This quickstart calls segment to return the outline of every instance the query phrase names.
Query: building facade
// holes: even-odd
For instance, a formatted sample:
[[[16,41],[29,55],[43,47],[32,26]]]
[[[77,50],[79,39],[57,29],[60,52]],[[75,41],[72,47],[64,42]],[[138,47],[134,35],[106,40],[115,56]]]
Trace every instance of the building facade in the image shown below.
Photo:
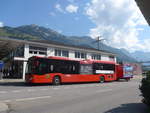
[[[46,57],[52,56],[67,57],[73,59],[82,59],[80,60],[88,59],[92,59],[106,61],[115,61],[116,63],[116,55],[112,53],[91,48],[75,46],[61,44],[59,43],[43,42],[45,43],[41,42],[43,41],[39,42],[24,41],[20,43],[21,46],[17,47],[14,51],[13,50],[9,56],[9,61],[10,62],[6,63],[5,70],[9,70],[9,76],[11,76],[14,78],[21,78],[25,79],[25,72],[28,59],[29,58],[33,56],[37,56]]]

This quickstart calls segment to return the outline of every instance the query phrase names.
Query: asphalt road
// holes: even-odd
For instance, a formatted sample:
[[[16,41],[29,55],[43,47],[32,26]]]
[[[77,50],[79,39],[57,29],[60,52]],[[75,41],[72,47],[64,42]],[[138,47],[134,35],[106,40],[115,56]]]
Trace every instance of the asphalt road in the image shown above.
[[[128,82],[123,81],[117,82],[99,83],[77,84],[70,84],[58,86],[46,85],[27,86],[22,83],[0,83],[0,102],[6,103],[9,109],[6,113],[146,113],[147,109],[145,105],[141,103],[141,99],[140,92],[138,88],[140,83],[140,79],[136,78]]]

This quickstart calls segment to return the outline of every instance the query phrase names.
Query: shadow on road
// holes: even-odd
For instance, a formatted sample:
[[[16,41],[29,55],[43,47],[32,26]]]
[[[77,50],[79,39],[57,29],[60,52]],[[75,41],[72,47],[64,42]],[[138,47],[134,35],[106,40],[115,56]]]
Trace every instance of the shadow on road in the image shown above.
[[[13,86],[18,87],[16,86],[21,87],[26,87],[39,86],[56,86],[51,84],[52,83],[43,83],[39,84],[41,83],[31,84],[27,84],[24,82],[2,82],[1,81],[0,86]],[[64,85],[62,86],[67,85],[73,85],[86,84],[93,84],[96,82],[92,83],[94,82],[90,83],[92,82],[87,82],[85,83],[64,83],[60,85],[60,86]]]
[[[116,108],[114,108],[103,113],[148,113],[148,109],[146,105],[142,103],[130,103],[128,104],[123,104],[120,106]]]
[[[23,82],[2,82],[1,81],[0,86],[17,86],[19,87],[24,86],[28,86]]]
[[[50,83],[43,83],[39,84],[41,83],[31,84],[26,84],[25,82],[21,81],[15,81],[15,83],[13,80],[8,82],[3,81],[5,82],[0,82],[0,86],[12,86],[25,87],[39,86],[55,86]],[[103,83],[95,82],[78,82],[76,83],[63,83],[60,85],[73,85],[86,84],[97,84],[95,83],[99,84],[103,84]],[[122,80],[118,81],[114,81],[106,82],[104,84],[107,84],[115,82],[126,82],[124,81],[120,81]]]

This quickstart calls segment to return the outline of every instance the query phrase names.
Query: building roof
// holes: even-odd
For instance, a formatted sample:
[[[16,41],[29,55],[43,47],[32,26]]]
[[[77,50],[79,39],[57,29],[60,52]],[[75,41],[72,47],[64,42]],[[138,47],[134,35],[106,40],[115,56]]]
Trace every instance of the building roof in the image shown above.
[[[149,24],[150,26],[150,0],[134,0],[138,3],[137,4],[139,7],[143,15]]]
[[[29,44],[47,47],[52,47],[68,49],[77,50],[77,49],[83,51],[89,52],[90,50],[90,52],[101,53],[105,54],[116,55],[116,54],[106,51],[96,49],[89,46],[81,45],[80,46],[67,44],[62,43],[53,41],[41,40],[24,40],[14,39],[7,37],[0,37],[0,49],[1,53],[0,58],[1,60],[1,58],[6,56],[6,53],[8,53],[10,51],[11,51],[21,45],[25,44]],[[5,48],[8,52],[7,52],[4,51]]]
[[[42,40],[30,40],[31,42],[35,42],[47,44],[52,44],[56,45],[65,46],[76,48],[83,49],[93,50],[99,52],[104,52],[109,53],[115,55],[114,53],[104,50],[99,50],[94,48],[87,45],[76,45],[66,44],[54,41]]]

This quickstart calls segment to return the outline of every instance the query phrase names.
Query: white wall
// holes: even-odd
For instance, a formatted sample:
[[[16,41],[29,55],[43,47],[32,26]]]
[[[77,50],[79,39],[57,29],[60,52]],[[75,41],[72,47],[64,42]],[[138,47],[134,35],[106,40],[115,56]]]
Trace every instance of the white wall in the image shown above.
[[[101,55],[101,60],[106,61],[110,61],[109,58],[109,56],[107,55]]]
[[[92,54],[91,53],[87,53],[87,59],[92,59]]]
[[[29,56],[29,45],[25,44],[24,49],[24,58],[27,58],[28,60]]]
[[[54,56],[54,48],[47,48],[47,56]]]
[[[29,54],[29,45],[25,44],[24,49],[24,58],[27,59],[28,59],[30,55]],[[26,66],[27,62],[25,60],[23,63],[23,80],[25,80],[25,74]]]
[[[75,58],[75,54],[74,51],[70,50],[69,51],[69,58],[73,58],[71,59]]]
[[[34,54],[30,54],[29,51],[29,45],[27,44],[25,44],[24,53],[24,58],[27,59],[30,57],[35,56],[44,56],[46,55]],[[55,49],[51,47],[52,48],[48,47],[47,50],[47,56],[54,56],[54,51]],[[101,54],[101,60],[106,61],[110,61],[109,56],[110,55],[105,55]],[[75,51],[71,50],[69,50],[69,58],[75,59]],[[24,62],[23,65],[23,79],[25,79],[25,70],[27,62]],[[90,53],[87,53],[87,59],[92,59],[92,53],[88,52]],[[116,56],[115,58],[115,63],[116,61]],[[82,50],[81,52],[83,52]]]

